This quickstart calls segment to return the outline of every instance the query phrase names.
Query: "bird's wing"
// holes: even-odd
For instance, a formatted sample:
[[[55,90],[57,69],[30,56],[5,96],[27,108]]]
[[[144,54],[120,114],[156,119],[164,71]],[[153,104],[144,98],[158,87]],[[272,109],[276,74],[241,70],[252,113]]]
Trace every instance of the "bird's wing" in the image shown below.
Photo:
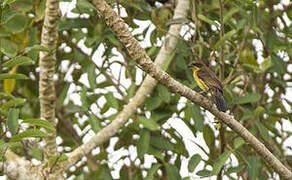
[[[221,83],[217,78],[213,72],[207,68],[206,67],[202,67],[201,69],[197,71],[197,76],[204,81],[205,84],[210,88],[215,87],[221,90],[222,92],[223,87]]]

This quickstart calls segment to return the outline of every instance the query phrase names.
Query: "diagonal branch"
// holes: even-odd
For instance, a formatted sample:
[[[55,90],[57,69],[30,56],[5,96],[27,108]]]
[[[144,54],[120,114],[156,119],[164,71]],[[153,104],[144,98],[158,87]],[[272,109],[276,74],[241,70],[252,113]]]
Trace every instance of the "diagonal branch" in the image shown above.
[[[64,167],[64,171],[81,159],[85,154],[89,153],[92,149],[101,144],[107,140],[115,134],[128,120],[136,111],[137,107],[139,107],[145,100],[148,94],[152,92],[158,82],[150,76],[148,74],[147,76],[133,98],[131,100],[123,109],[116,118],[113,122],[99,132],[86,143],[81,146],[71,153],[69,159],[60,167]],[[172,24],[170,28],[166,37],[165,43],[160,50],[158,55],[155,60],[155,64],[158,66],[162,66],[162,65],[166,60],[168,56],[172,53],[175,48],[179,34],[181,26],[180,24]],[[173,19],[185,18],[187,17],[187,13],[189,6],[189,0],[179,0],[175,10]]]
[[[153,63],[144,50],[139,44],[137,40],[132,36],[123,20],[116,14],[104,0],[95,0],[94,4],[100,13],[104,18],[106,23],[116,34],[119,39],[123,44],[126,48],[130,56],[140,65],[143,70],[153,77],[160,83],[164,85],[169,88],[172,92],[177,93],[189,99],[209,111],[215,116],[227,125],[234,131],[242,137],[246,142],[250,144],[257,153],[281,176],[286,179],[292,179],[292,172],[285,167],[263,144],[236,120],[232,116],[225,113],[221,112],[206,98],[180,83],[172,78],[158,66]],[[90,140],[91,143],[86,143],[71,153],[68,161],[63,165],[67,168],[74,162],[80,159],[83,155],[82,153],[78,153],[78,151],[83,151],[83,153],[87,153],[99,143],[102,143],[101,138],[113,135],[118,130],[113,127],[119,125],[119,123],[113,123],[109,125],[115,132],[110,132],[104,129]],[[124,114],[119,114],[116,120],[122,122]],[[126,106],[134,106],[130,103]]]

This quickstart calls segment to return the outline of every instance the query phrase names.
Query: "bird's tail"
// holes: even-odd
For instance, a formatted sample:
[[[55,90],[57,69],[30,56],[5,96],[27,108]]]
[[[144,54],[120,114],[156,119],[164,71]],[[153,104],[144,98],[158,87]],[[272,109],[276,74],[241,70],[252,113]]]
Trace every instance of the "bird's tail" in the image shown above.
[[[224,112],[226,112],[228,109],[226,102],[224,98],[222,90],[221,90],[217,88],[211,88],[211,89],[214,99],[216,105],[218,110]]]

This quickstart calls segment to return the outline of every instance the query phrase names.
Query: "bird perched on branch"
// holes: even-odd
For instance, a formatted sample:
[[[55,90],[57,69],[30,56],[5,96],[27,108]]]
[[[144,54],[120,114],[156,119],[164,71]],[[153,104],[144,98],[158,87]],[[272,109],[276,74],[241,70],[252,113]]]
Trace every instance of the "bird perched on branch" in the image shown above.
[[[193,71],[193,76],[196,82],[200,88],[201,89],[204,91],[210,91],[214,101],[219,111],[226,112],[228,109],[226,102],[223,95],[223,88],[222,84],[217,78],[215,74],[206,66],[200,63],[191,63],[187,66]]]

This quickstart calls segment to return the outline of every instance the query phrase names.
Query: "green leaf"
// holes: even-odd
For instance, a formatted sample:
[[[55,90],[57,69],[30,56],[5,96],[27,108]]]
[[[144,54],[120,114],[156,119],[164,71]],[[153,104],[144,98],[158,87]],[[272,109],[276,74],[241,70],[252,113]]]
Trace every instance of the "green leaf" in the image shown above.
[[[27,123],[33,125],[42,127],[49,131],[53,132],[54,130],[55,132],[55,127],[49,122],[45,120],[39,119],[26,119],[21,123]]]
[[[88,111],[88,110],[90,106],[87,93],[87,88],[84,86],[81,91],[80,95],[82,104],[82,108],[87,111]]]
[[[230,39],[237,31],[236,30],[232,30],[230,31],[223,36],[222,39],[221,39],[215,44],[214,48],[217,49],[226,41]]]
[[[99,82],[101,83],[97,84],[96,88],[103,88],[108,87],[113,85],[108,81],[102,81],[104,82]]]
[[[121,46],[120,42],[115,38],[116,37],[112,35],[108,35],[107,38],[114,46],[119,47]]]
[[[113,180],[110,169],[109,169],[107,165],[105,165],[101,170],[101,174],[99,179],[106,180]]]
[[[242,8],[236,7],[235,7],[230,10],[228,10],[226,15],[224,15],[223,20],[224,25],[227,21],[229,21],[230,18]]]
[[[155,121],[156,122],[162,119],[164,119],[169,118],[172,114],[172,112],[166,111],[161,111],[157,112],[152,112],[151,115],[151,119]]]
[[[96,8],[90,3],[86,0],[78,0],[76,4],[76,6],[80,13],[86,13],[91,14],[92,12],[92,10],[96,10]]]
[[[249,158],[248,156],[249,167],[248,165],[247,170],[248,178],[251,179],[257,179],[259,177],[261,166],[261,159],[259,157],[255,156],[250,156]]]
[[[118,110],[119,109],[119,105],[118,101],[114,96],[112,92],[108,92],[110,93],[105,94],[105,97],[107,101],[107,104],[111,107]]]
[[[149,57],[155,53],[153,52],[156,52],[158,48],[154,46],[150,47],[147,51],[148,52],[146,52]]]
[[[10,140],[12,142],[18,141],[24,138],[32,138],[30,137],[39,138],[43,138],[47,136],[45,133],[37,129],[28,129],[12,137]]]
[[[69,83],[65,83],[65,84],[62,91],[59,96],[58,98],[58,102],[62,105],[64,105],[64,102],[67,96],[67,95],[70,85]]]
[[[9,109],[8,115],[7,122],[8,129],[12,135],[15,135],[17,133],[19,126],[18,122],[19,116],[19,109],[18,109],[13,108]]]
[[[16,1],[17,0],[5,0],[3,1],[1,6],[3,6],[0,8],[4,8],[5,6],[10,4]]]
[[[102,115],[109,110],[110,107],[109,106],[106,102],[101,109],[100,112],[101,116]]]
[[[169,88],[167,88],[164,86],[160,84],[157,85],[158,93],[159,97],[166,103],[169,103],[171,99],[171,95],[168,89]]]
[[[181,177],[177,168],[177,167],[171,164],[167,163],[165,166],[167,174],[167,180],[181,180]]]
[[[0,29],[0,38],[6,37],[10,37],[12,35],[8,32],[2,31]]]
[[[150,145],[148,152],[149,154],[154,155],[154,156],[162,161],[164,161],[164,156],[161,151],[158,150],[154,148],[153,149]]]
[[[31,58],[24,56],[18,56],[20,57],[16,57],[8,61],[3,64],[3,67],[8,67],[6,68],[12,67],[18,65],[31,65],[33,64],[33,60]]]
[[[258,128],[260,133],[264,140],[268,141],[270,138],[268,131],[268,130],[261,122],[257,121],[255,122]]]
[[[51,166],[55,165],[57,162],[62,162],[67,160],[68,158],[68,156],[64,154],[60,154],[62,155],[55,155],[53,156],[49,159],[50,165]]]
[[[32,157],[40,161],[42,161],[44,156],[42,150],[37,147],[34,146],[30,148],[30,152]]]
[[[211,145],[214,144],[215,140],[215,136],[214,133],[211,128],[207,125],[205,125],[203,129],[203,137],[206,143],[209,148],[212,148]]]
[[[3,73],[1,74],[0,75],[0,80],[9,79],[28,79],[28,77],[26,75],[22,74],[15,74]]]
[[[20,142],[7,142],[6,144],[8,148],[12,149],[15,148],[23,148],[23,144]]]
[[[195,123],[195,127],[197,131],[202,131],[204,126],[204,118],[202,114],[201,115],[201,110],[199,106],[195,104],[190,104],[190,112],[191,116]]]
[[[127,98],[130,99],[134,96],[136,90],[136,86],[135,83],[132,83],[128,89],[127,92]]]
[[[36,4],[35,11],[35,16],[36,14],[35,21],[36,22],[37,22],[43,19],[45,15],[45,13],[46,1],[44,0],[40,0],[40,2]]]
[[[151,111],[156,109],[161,105],[162,101],[162,100],[159,96],[156,96],[148,98],[147,99],[145,103],[145,106],[147,110]]]
[[[89,123],[92,129],[95,133],[99,132],[102,128],[101,129],[100,121],[95,115],[91,114],[90,114],[88,118]]]
[[[147,177],[146,175],[145,180],[153,180],[154,178],[154,176],[156,172],[161,166],[160,164],[156,164],[152,165],[152,166],[148,172]]]
[[[174,148],[172,144],[167,140],[164,138],[160,136],[151,136],[150,143],[150,144],[158,149],[167,150],[173,150]]]
[[[231,167],[226,170],[224,174],[227,174],[228,175],[232,173],[238,173],[245,169],[245,165],[241,165],[236,167]]]
[[[10,40],[3,38],[1,38],[0,49],[2,53],[3,53],[10,58],[14,57],[14,55],[15,57],[18,51],[18,47],[15,43]]]
[[[256,102],[260,100],[261,99],[261,95],[256,93],[251,93],[249,94],[248,94],[244,96],[237,98],[237,102],[236,100],[235,104],[243,104]]]
[[[265,111],[266,111],[264,107],[260,106],[259,106],[254,110],[253,114],[255,114],[253,115],[257,117],[263,115],[261,114],[265,113]]]
[[[138,123],[142,124],[144,127],[152,131],[155,131],[159,129],[159,125],[152,119],[147,119],[146,117],[142,116],[138,116]]]
[[[168,68],[168,67],[170,64],[176,53],[176,50],[173,50],[169,56],[167,58],[162,66],[162,68],[165,72]]]
[[[244,66],[248,68],[252,69],[256,72],[262,72],[262,71],[258,66],[250,64],[244,64],[246,63],[242,64],[242,66]]]
[[[200,155],[198,154],[194,154],[191,158],[188,163],[188,170],[189,172],[193,172],[199,163],[202,159]]]
[[[2,105],[2,111],[3,109],[7,110],[12,107],[20,106],[25,104],[25,100],[21,98],[16,98],[9,100],[9,101]]]
[[[12,5],[18,8],[16,9],[20,11],[26,12],[30,11],[33,7],[33,0],[18,0]]]
[[[211,25],[213,25],[217,27],[218,29],[219,27],[219,25],[210,19],[205,16],[201,14],[198,14],[198,18],[203,21]]]
[[[212,175],[212,171],[206,170],[208,169],[204,169],[199,171],[195,174],[202,177],[207,177]]]
[[[245,142],[243,138],[239,137],[237,138],[233,141],[234,148],[237,149],[243,145],[244,143],[245,145]]]
[[[49,48],[47,48],[41,45],[35,45],[27,47],[25,49],[26,54],[27,53],[33,51],[42,51],[49,52]]]
[[[96,83],[97,85],[96,81],[97,75],[95,71],[95,69],[96,69],[94,65],[89,65],[87,69],[88,77],[89,84],[92,89],[96,89]]]
[[[11,15],[5,20],[4,25],[8,30],[14,33],[18,33],[24,30],[27,25],[27,21],[28,23],[26,16],[23,15],[19,13],[11,13]]]
[[[227,159],[228,159],[231,154],[231,151],[225,151],[224,153],[219,156],[219,157],[215,162],[213,166],[213,170],[212,173],[213,175],[217,175],[218,174],[225,163]]]
[[[272,59],[271,61],[271,56],[268,56],[268,57],[264,59],[264,60],[261,64],[261,66],[260,64],[261,70],[262,72],[266,72],[269,68],[273,66]]]
[[[137,143],[137,150],[138,158],[144,157],[143,156],[146,152],[147,154],[148,148],[149,150],[150,140],[150,131],[146,130],[147,129],[142,129],[142,131],[140,133],[140,137]]]
[[[127,171],[127,166],[126,165],[122,166],[122,167],[120,171],[120,176],[119,180],[128,180],[129,178],[128,169]]]
[[[4,157],[2,155],[4,150],[7,148],[7,144],[2,140],[0,140],[0,152],[1,156],[0,157],[0,161],[3,161],[2,157]]]
[[[253,117],[254,117],[254,115],[251,111],[247,110],[249,111],[244,112],[242,118],[241,117],[240,121],[244,121]]]

